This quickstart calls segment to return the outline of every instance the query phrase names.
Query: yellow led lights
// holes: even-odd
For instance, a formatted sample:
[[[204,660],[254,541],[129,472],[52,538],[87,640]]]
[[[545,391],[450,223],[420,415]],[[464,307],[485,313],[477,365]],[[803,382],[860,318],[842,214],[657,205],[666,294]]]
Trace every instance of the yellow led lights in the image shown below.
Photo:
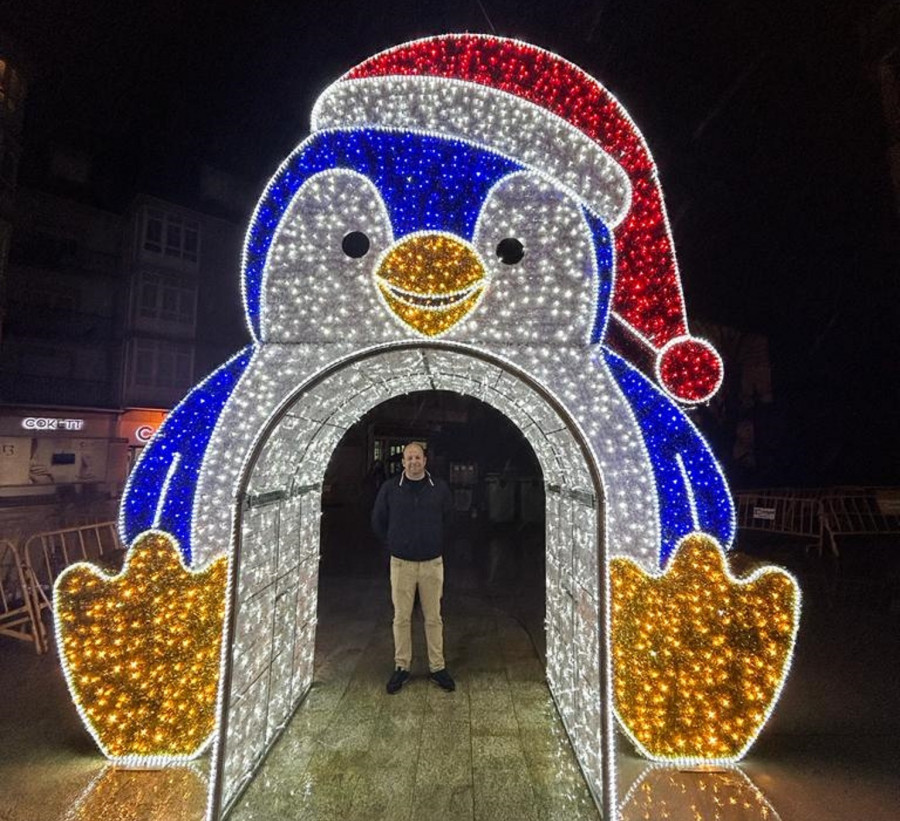
[[[71,566],[58,578],[54,594],[58,646],[70,692],[86,725],[107,758],[149,764],[194,757],[200,753],[213,732],[225,601],[227,558],[218,558],[203,571],[193,572],[183,566],[177,542],[162,531],[146,531],[135,540],[121,574],[110,578],[86,562]]]
[[[392,247],[382,260],[375,277],[378,288],[390,310],[407,325],[427,336],[437,336],[449,330],[474,309],[483,294],[486,282],[484,268],[476,252],[457,238],[439,233],[413,234]]]
[[[157,770],[124,768],[108,763],[65,814],[63,821],[198,821],[203,818],[209,783],[197,762]]]
[[[767,567],[742,580],[729,574],[722,548],[708,536],[693,533],[682,541],[664,575],[652,578],[627,559],[616,558],[611,563],[615,709],[621,724],[641,752],[654,760],[684,762],[731,762],[740,759],[757,735],[773,707],[789,669],[799,619],[800,593],[795,579],[781,569]]]
[[[766,797],[744,772],[733,766],[706,770],[702,768],[683,770],[663,765],[649,765],[634,783],[621,803],[618,815],[619,821],[659,821],[663,819],[693,819],[697,821],[779,821],[779,817]]]

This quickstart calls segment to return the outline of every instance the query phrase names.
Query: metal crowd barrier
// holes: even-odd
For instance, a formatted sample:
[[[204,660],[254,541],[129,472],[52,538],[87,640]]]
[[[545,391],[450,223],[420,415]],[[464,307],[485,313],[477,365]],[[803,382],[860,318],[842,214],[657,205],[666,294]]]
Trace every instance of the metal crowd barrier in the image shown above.
[[[826,544],[835,558],[840,555],[837,538],[845,536],[880,536],[900,534],[900,488],[884,487],[848,487],[820,489],[769,489],[745,491],[737,495],[738,528],[746,531],[765,532],[799,538],[822,553]]]
[[[809,495],[809,491],[758,490],[739,493],[737,497],[737,512],[738,526],[740,530],[762,532],[797,537],[806,542],[808,546],[816,546],[821,553],[823,541],[823,521],[819,499]]]
[[[120,568],[125,551],[118,534],[115,521],[109,521],[36,533],[28,538],[20,549],[12,540],[0,540],[0,634],[33,642],[37,653],[46,653],[50,647],[42,615],[44,610],[52,608],[52,590],[54,582],[63,570],[75,562],[88,561],[113,571]]]
[[[828,537],[833,554],[838,555],[836,537],[841,536],[887,535],[900,534],[900,488],[873,488],[857,491],[848,490],[838,493],[828,493],[820,498],[823,529]]]
[[[0,543],[0,635],[6,636],[34,644],[37,653],[46,652],[46,636],[35,605],[34,580],[16,545],[11,540],[3,539]]]
[[[55,580],[66,567],[80,561],[89,561],[111,570],[119,569],[124,553],[124,548],[119,538],[115,522],[109,521],[33,534],[25,543],[22,555],[34,578],[35,605],[36,613],[43,629],[42,612],[52,607],[52,590]]]

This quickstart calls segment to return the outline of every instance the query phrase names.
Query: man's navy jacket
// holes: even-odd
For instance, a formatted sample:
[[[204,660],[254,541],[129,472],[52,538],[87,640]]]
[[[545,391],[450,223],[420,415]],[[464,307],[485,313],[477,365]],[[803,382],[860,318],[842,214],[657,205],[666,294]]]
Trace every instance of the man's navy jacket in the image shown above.
[[[415,561],[422,561],[436,558],[442,555],[444,525],[453,508],[452,497],[448,484],[439,478],[433,479],[427,472],[422,480],[412,481],[402,472],[399,478],[391,478],[381,485],[374,506],[371,519],[373,530],[394,557]]]

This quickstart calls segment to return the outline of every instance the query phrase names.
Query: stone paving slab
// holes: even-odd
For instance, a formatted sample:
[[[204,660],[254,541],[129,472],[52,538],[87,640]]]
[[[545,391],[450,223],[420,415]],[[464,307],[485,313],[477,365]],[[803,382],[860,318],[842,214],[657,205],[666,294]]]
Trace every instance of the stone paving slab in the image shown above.
[[[366,602],[371,619],[349,621],[329,605],[320,610],[315,687],[233,813],[235,821],[263,818],[268,794],[305,792],[301,817],[323,821],[333,819],[458,819],[462,821],[542,821],[550,818],[599,819],[598,813],[573,756],[544,679],[544,672],[534,643],[520,623],[475,595],[463,596],[445,616],[445,648],[449,666],[458,683],[455,693],[445,693],[428,681],[420,614],[415,619],[413,676],[400,692],[392,697],[383,690],[393,662],[389,601],[378,594],[379,580],[353,581],[338,599]],[[315,733],[307,714],[318,715],[318,750],[304,763],[278,753],[298,732]],[[558,775],[560,755],[570,766],[564,788],[550,780]],[[273,811],[282,812],[283,799],[274,798]],[[575,805],[582,807],[579,815],[571,815]]]

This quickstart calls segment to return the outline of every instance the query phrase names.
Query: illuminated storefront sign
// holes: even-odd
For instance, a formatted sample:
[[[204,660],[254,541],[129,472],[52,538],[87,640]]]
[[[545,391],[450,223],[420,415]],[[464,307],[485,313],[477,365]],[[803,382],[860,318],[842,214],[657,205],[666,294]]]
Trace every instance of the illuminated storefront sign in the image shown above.
[[[155,426],[145,424],[139,426],[134,433],[136,440],[145,444],[151,439],[156,430]]]
[[[117,431],[118,437],[128,440],[129,446],[133,448],[142,448],[151,440],[167,416],[168,410],[144,409],[130,409],[121,414],[118,420]]]
[[[25,430],[46,431],[62,430],[71,431],[79,431],[83,429],[85,420],[77,418],[28,417],[22,420],[21,425]]]

